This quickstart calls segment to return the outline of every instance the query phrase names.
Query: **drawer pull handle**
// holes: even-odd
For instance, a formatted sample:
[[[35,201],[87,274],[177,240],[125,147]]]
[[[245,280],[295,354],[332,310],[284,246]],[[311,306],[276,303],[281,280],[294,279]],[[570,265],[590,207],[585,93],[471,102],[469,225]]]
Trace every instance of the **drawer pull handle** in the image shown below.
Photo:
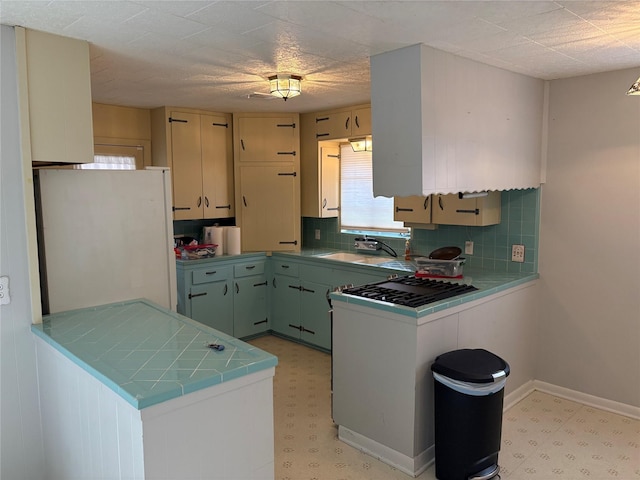
[[[290,268],[290,266],[288,265],[281,265],[281,268],[286,269]]]
[[[253,286],[255,287],[262,286],[267,286],[268,284],[268,282],[266,281],[263,282],[254,284]]]
[[[172,209],[173,211],[190,210],[190,207],[175,207],[175,205]]]
[[[458,209],[457,208],[456,213],[467,213],[472,214],[479,215],[480,212],[479,209],[471,209],[467,210],[463,209]]]
[[[227,205],[217,206],[214,208],[219,209],[229,209],[229,210],[231,209],[231,205],[229,204]]]
[[[297,245],[297,240],[293,240],[295,241],[280,241],[279,244],[290,244]]]
[[[282,128],[284,127],[293,128],[295,129],[296,125],[295,123],[290,123],[292,124],[278,124],[275,126]]]
[[[291,176],[296,177],[297,175],[297,173],[295,172],[286,172],[282,173],[283,172],[279,173],[278,172],[278,176]]]
[[[191,294],[191,292],[188,296],[189,299],[191,299],[193,298],[207,295],[207,292],[202,292],[204,293],[195,294]]]
[[[217,273],[217,271],[209,271],[205,272],[205,275],[213,275]]]
[[[329,211],[339,211],[340,209],[339,205],[338,207],[330,207],[326,209]]]
[[[257,325],[261,324],[266,323],[268,322],[268,318],[265,318],[264,320],[256,322],[254,322],[254,325]]]
[[[320,118],[316,118],[316,123],[323,121],[329,120],[329,117],[318,117]]]
[[[316,134],[316,136],[317,138],[322,137],[328,136],[331,134],[327,133],[318,133],[320,134]]]
[[[257,266],[253,265],[248,265],[250,266],[245,266],[245,267],[247,270],[251,270],[255,268]]]
[[[171,117],[169,119],[169,123],[177,122],[180,123],[188,123],[188,120],[179,119]]]
[[[413,208],[406,208],[396,207],[396,212],[412,212],[414,211]]]
[[[229,124],[227,123],[221,124],[223,123],[212,123],[212,126],[218,126],[228,128]]]

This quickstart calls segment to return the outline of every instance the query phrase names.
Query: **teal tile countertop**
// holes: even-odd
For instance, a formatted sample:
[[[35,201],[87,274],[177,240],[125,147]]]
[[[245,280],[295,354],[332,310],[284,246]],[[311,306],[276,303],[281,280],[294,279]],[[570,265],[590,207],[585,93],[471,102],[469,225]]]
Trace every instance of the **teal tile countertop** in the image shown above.
[[[465,266],[463,272],[465,276],[461,279],[437,279],[439,280],[472,285],[478,289],[477,291],[426,305],[425,307],[414,308],[396,305],[385,302],[361,298],[340,293],[331,293],[332,299],[371,307],[379,310],[388,311],[416,318],[423,317],[427,315],[500,292],[535,280],[539,278],[539,273],[498,272],[469,268]],[[385,269],[389,274],[408,275],[415,273],[416,266],[410,261],[399,258],[388,257],[388,261],[374,264],[352,263],[367,268]],[[293,253],[278,252],[278,255],[288,255],[320,262],[339,262],[324,258],[327,254],[335,253],[339,251],[324,249],[311,249]]]
[[[45,316],[42,324],[32,325],[31,331],[122,397],[135,408],[140,409],[278,365],[277,357],[232,337],[143,299],[129,301],[58,313]],[[207,347],[212,343],[224,345],[225,349],[220,352]]]

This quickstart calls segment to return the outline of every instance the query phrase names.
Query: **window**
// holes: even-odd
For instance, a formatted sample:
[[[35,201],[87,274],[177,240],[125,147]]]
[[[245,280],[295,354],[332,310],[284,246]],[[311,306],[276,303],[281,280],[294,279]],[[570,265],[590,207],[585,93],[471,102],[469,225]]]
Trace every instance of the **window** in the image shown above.
[[[402,222],[393,221],[393,198],[379,197],[373,198],[372,159],[372,152],[354,152],[350,145],[341,145],[341,211],[341,230],[351,232],[378,232],[406,233],[410,230],[403,226]]]

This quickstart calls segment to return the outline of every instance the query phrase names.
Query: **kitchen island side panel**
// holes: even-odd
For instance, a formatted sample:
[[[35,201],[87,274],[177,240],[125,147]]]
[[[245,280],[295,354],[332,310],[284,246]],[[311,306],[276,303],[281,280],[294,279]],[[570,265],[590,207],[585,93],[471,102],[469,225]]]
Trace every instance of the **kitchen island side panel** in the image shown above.
[[[46,468],[49,480],[85,480],[91,478],[142,480],[188,479],[193,480],[274,480],[273,409],[272,379],[276,369],[272,367],[243,376],[139,410],[37,335],[35,339],[38,365]]]
[[[415,406],[415,376],[416,326],[391,320],[386,313],[341,302],[334,302],[333,341],[333,415],[335,423],[376,441],[408,457],[414,457],[413,432],[415,428],[413,417]]]

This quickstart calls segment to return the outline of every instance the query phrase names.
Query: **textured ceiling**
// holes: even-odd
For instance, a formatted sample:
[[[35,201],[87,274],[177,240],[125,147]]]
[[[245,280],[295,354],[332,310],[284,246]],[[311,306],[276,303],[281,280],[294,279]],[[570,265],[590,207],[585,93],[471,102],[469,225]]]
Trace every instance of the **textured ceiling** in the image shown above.
[[[90,41],[93,101],[110,104],[144,107],[167,105],[210,109],[227,112],[252,111],[312,111],[369,102],[369,56],[419,43],[502,68],[546,80],[640,66],[640,1],[629,1],[289,1],[20,1],[0,0],[0,22]],[[254,92],[268,93],[267,77],[277,72],[303,75],[303,94],[286,102],[273,98],[246,98]]]

